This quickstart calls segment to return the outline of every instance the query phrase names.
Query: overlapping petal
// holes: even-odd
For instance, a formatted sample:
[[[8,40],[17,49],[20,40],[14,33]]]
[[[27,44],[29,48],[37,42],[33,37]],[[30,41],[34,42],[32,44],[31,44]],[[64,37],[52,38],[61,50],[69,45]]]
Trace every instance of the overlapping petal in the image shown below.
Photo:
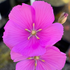
[[[36,29],[47,27],[51,24],[53,23],[54,19],[54,15],[53,10],[51,6],[51,5],[46,2],[42,1],[35,1],[32,5],[32,6],[35,10],[35,19]]]
[[[46,50],[45,47],[40,46],[38,43],[34,42],[35,44],[33,44],[33,41],[26,42],[23,44],[23,42],[20,43],[13,47],[13,49],[12,50],[15,51],[16,53],[19,53],[25,56],[38,56],[44,54]],[[32,45],[33,44],[33,45]]]
[[[35,13],[34,9],[30,6],[23,3],[22,7],[21,5],[15,6],[12,10],[9,15],[9,20],[6,24],[4,28],[5,30],[3,37],[4,42],[10,49],[23,40],[23,44],[25,40],[26,42],[27,37],[28,39],[29,33],[25,32],[25,30],[26,28],[31,29],[32,27],[32,25]]]
[[[61,40],[63,33],[63,28],[62,24],[57,23],[53,23],[55,24],[52,24],[48,27],[43,29],[42,31],[38,33],[38,35],[40,39],[40,43],[43,45],[50,46],[48,45],[53,45],[60,40]]]
[[[3,40],[6,45],[11,49],[16,45],[21,42],[26,43],[24,42],[28,42],[27,36],[28,37],[29,36],[28,32],[25,31],[24,28],[21,27],[11,20],[9,20],[5,26],[4,28],[5,30],[3,37]]]
[[[40,60],[37,60],[37,63],[36,70],[61,70],[64,66],[66,59],[66,54],[65,54],[61,52],[60,51],[59,49],[54,46],[50,46],[46,48],[46,53],[44,54],[39,56],[40,58]],[[11,52],[11,56],[12,60],[17,61],[22,61],[20,62],[16,65],[16,70],[34,70],[35,66],[34,63],[35,65],[35,60],[33,59],[28,59],[28,57],[24,57],[24,56],[18,53],[16,53],[12,51]],[[41,60],[41,59],[45,61],[43,63]],[[23,57],[23,61],[22,59]]]
[[[65,54],[61,52],[60,51],[59,49],[53,46],[46,48],[47,49],[45,54],[40,57],[45,60],[45,63],[40,62],[39,64],[38,62],[39,66],[41,65],[44,69],[45,70],[61,70],[64,66],[66,59],[66,54]],[[39,70],[41,69],[36,69]]]
[[[14,62],[21,61],[26,59],[26,56],[24,56],[20,54],[13,51],[10,52],[11,58]]]
[[[23,3],[22,5],[18,5],[14,7],[11,11],[9,15],[9,19],[15,22],[15,23],[23,28],[27,28],[31,29],[32,27],[32,25],[34,21],[33,21],[35,18],[35,11],[33,7],[29,5]]]
[[[27,60],[19,62],[18,62],[16,66],[16,70],[34,70],[34,60]]]
[[[12,51],[11,50],[10,56],[11,54],[11,59],[15,61],[13,62],[21,61],[19,62],[18,62],[16,66],[16,70],[34,70],[34,65],[35,61],[33,60],[29,60],[24,56],[18,53],[16,53]]]
[[[5,26],[4,28],[5,30],[3,38],[4,43],[12,50],[13,47],[13,51],[20,53],[23,55],[28,55],[26,56],[31,55],[40,55],[45,53],[45,48],[44,47],[40,47],[39,45],[39,41],[35,38],[33,38],[29,40],[28,41],[28,37],[30,34],[24,30],[25,29],[19,26],[14,22],[11,20],[9,20]],[[24,51],[23,52],[23,50],[24,50]]]

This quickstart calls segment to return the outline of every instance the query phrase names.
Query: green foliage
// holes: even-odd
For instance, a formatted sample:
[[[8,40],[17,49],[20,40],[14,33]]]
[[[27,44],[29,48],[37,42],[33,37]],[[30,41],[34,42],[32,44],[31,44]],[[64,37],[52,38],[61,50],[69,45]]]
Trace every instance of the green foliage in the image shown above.
[[[10,51],[8,47],[6,47],[6,46],[2,41],[0,44],[0,68],[4,67],[6,65],[11,62],[12,62],[11,58],[10,57]]]

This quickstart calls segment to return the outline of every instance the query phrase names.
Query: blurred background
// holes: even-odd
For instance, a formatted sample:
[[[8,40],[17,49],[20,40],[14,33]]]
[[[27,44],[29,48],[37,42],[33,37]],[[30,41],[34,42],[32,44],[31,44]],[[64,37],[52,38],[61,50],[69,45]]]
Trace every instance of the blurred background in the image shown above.
[[[13,6],[14,7],[16,5],[24,3],[29,4],[30,4],[30,0],[0,0],[0,70],[15,70],[15,65],[17,64],[13,62],[10,57],[10,50],[9,49],[3,42],[2,35],[3,37],[4,27],[5,25],[8,20],[8,15],[10,12]],[[61,51],[65,53],[66,53],[67,57],[66,63],[63,69],[61,70],[70,70],[70,0],[43,0],[51,4],[53,8],[55,16],[55,22],[59,21],[58,20],[58,19],[63,12],[65,12],[69,14],[67,21],[66,21],[64,25],[63,23],[64,29],[64,34],[62,39],[60,40],[62,41],[60,41],[54,45],[57,46],[60,50]],[[38,1],[40,0],[36,0]]]

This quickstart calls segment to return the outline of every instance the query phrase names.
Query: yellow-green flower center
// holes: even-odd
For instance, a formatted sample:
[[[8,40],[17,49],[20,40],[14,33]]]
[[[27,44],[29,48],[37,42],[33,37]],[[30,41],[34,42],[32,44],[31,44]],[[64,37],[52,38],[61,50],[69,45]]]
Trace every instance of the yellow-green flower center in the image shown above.
[[[36,35],[36,31],[34,30],[32,30],[31,34],[34,35]]]
[[[40,57],[38,56],[34,56],[35,61],[36,60],[40,59]]]
[[[35,57],[30,57],[26,59],[33,60],[34,58],[35,62],[35,70],[36,70],[37,62],[38,60],[44,62],[46,61],[41,58],[39,57],[41,56],[33,56]]]
[[[33,22],[33,29],[32,30],[26,29],[25,30],[29,32],[30,32],[31,35],[28,37],[28,41],[32,36],[34,36],[38,39],[41,39],[37,36],[37,32],[41,31],[42,29],[35,30],[35,24]]]

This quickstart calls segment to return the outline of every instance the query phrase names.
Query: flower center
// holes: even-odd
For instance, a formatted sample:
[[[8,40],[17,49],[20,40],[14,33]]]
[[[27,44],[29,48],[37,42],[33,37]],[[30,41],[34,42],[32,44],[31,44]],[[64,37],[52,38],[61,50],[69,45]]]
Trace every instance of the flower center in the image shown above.
[[[33,29],[32,30],[26,29],[25,30],[29,32],[30,32],[31,35],[28,37],[28,41],[32,36],[34,36],[38,39],[41,39],[37,36],[37,32],[41,31],[43,29],[35,30],[35,24],[33,22]]]
[[[35,61],[36,60],[40,59],[40,57],[38,56],[34,56]]]
[[[35,70],[36,70],[37,62],[39,60],[43,62],[45,62],[45,60],[41,59],[40,56],[33,56],[35,57],[30,57],[26,59],[31,59],[29,60],[34,59],[35,61]]]
[[[32,30],[31,34],[34,35],[36,35],[36,31],[34,30]]]

